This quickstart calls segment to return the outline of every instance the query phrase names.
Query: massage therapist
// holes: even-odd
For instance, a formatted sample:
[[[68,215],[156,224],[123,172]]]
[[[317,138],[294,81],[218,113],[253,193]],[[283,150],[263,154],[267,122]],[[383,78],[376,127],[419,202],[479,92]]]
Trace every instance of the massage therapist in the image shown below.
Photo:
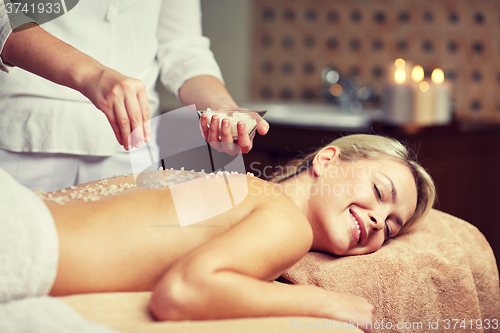
[[[0,166],[18,181],[29,188],[50,191],[81,183],[131,172],[129,152],[148,141],[157,157],[160,153],[156,141],[156,128],[149,128],[143,124],[159,113],[159,98],[155,88],[157,79],[185,105],[195,104],[198,109],[217,109],[238,107],[224,86],[219,68],[209,47],[209,40],[201,33],[201,13],[199,0],[81,0],[72,10],[40,27],[22,13],[14,19],[10,15],[14,30],[7,14],[12,8],[11,0],[0,0]],[[252,139],[245,133],[238,143],[244,154],[252,148]],[[270,126],[264,121],[259,124],[258,133],[265,135]],[[137,127],[143,128],[132,139],[128,140],[129,134]]]

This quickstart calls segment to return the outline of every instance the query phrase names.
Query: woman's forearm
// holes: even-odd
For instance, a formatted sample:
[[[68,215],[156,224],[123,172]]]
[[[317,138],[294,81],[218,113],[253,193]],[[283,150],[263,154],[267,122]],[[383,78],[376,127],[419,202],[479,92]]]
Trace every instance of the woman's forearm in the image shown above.
[[[219,271],[208,277],[195,287],[185,284],[182,278],[177,277],[177,281],[168,285],[163,294],[160,290],[167,285],[159,286],[155,292],[151,301],[151,308],[156,317],[161,320],[188,320],[278,316],[305,316],[327,318],[342,321],[359,323],[373,320],[373,306],[363,298],[348,294],[332,292],[312,286],[285,285],[272,282],[264,282],[232,271]]]
[[[179,277],[170,277],[176,282],[170,282],[161,286],[157,287],[151,301],[151,307],[156,317],[161,320],[189,320],[276,316],[318,316],[319,312],[316,306],[318,299],[313,296],[315,293],[312,287],[298,286],[290,286],[257,280],[233,272],[223,271],[204,278],[199,284],[194,284]]]

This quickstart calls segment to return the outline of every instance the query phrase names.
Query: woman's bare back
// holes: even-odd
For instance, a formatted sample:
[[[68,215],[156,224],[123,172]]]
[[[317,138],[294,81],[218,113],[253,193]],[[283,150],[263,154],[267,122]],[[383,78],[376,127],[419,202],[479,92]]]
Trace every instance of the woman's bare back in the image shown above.
[[[270,197],[257,195],[262,193],[266,183],[256,178],[243,175],[201,177],[172,187],[154,190],[136,187],[92,201],[85,202],[80,198],[71,199],[62,205],[52,200],[45,201],[54,218],[59,237],[60,256],[57,277],[50,294],[55,295],[95,292],[128,291],[150,291],[174,261],[196,247],[221,234],[250,214],[262,200],[269,201]],[[128,175],[109,179],[104,186],[102,181],[87,184],[55,194],[52,199],[76,192],[85,196],[89,188],[119,188],[126,184],[135,184],[134,180]],[[192,212],[187,218],[185,212]],[[191,223],[187,225],[183,219]]]

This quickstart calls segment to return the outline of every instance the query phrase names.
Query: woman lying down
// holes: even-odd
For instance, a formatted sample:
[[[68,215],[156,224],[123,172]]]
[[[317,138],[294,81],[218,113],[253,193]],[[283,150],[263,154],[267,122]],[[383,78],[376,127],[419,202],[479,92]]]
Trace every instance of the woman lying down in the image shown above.
[[[320,251],[340,256],[367,254],[378,250],[386,239],[396,236],[412,226],[431,209],[435,195],[434,183],[427,172],[411,158],[407,150],[398,141],[373,135],[351,135],[336,140],[325,147],[284,169],[289,171],[268,182],[249,175],[231,174],[201,175],[197,172],[160,171],[151,173],[151,184],[163,188],[154,190],[137,187],[132,176],[122,176],[74,187],[50,194],[38,194],[44,198],[40,215],[49,208],[51,221],[43,227],[28,220],[19,235],[0,233],[0,243],[7,243],[6,237],[15,238],[20,245],[28,227],[36,229],[27,249],[18,249],[17,254],[29,251],[34,265],[40,262],[46,265],[38,270],[53,269],[44,285],[31,292],[36,295],[47,293],[52,296],[85,293],[125,291],[153,291],[149,309],[158,320],[188,320],[275,316],[310,316],[346,321],[372,321],[374,307],[363,298],[310,286],[293,286],[270,283],[310,251]],[[167,186],[174,178],[178,180],[175,186]],[[18,291],[12,298],[20,298],[23,291]],[[9,270],[0,263],[0,270]],[[2,171],[0,179],[8,177]]]

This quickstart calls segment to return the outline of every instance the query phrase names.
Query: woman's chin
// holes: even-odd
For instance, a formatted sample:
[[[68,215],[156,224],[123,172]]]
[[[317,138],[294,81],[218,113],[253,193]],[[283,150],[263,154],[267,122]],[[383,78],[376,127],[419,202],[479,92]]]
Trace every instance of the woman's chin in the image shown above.
[[[340,256],[350,255],[345,253],[348,253],[352,251],[351,247],[352,247],[350,243],[345,241],[341,241],[337,240],[330,248],[328,252],[333,255]]]

